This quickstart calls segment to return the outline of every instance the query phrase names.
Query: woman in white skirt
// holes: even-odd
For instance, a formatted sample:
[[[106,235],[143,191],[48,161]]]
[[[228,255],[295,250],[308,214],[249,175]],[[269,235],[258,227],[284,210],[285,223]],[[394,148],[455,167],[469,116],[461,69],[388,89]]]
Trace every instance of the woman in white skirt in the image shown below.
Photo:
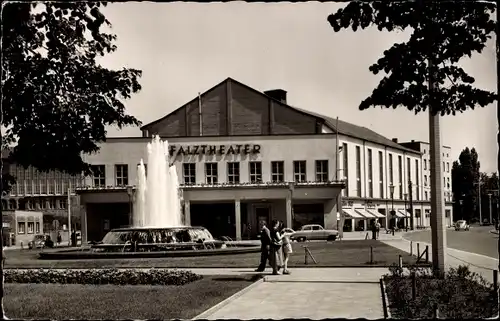
[[[289,236],[283,231],[284,227],[284,225],[282,221],[281,223],[280,230],[282,231],[280,236],[282,241],[282,250],[284,258],[283,263],[283,274],[290,274],[290,272],[288,269],[288,262],[291,255],[293,253],[292,248],[291,242]]]

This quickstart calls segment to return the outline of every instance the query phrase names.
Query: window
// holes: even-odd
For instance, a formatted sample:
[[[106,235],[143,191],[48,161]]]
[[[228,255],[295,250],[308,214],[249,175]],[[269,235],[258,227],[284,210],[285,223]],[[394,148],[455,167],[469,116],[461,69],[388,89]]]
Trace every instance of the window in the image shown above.
[[[424,186],[427,186],[428,182],[427,179],[427,175],[424,175]]]
[[[209,184],[217,184],[218,182],[218,168],[217,163],[206,163],[205,165],[206,183]]]
[[[446,171],[445,162],[443,162],[443,172]],[[444,157],[444,154],[443,155]]]
[[[415,160],[416,178],[415,183],[416,181],[416,199],[417,201],[420,200],[420,195],[419,190],[420,192],[419,185],[419,167],[418,160]]]
[[[390,185],[393,185],[394,183],[393,160],[393,155],[391,154],[389,154],[389,175]]]
[[[28,195],[32,195],[32,185],[33,187],[32,176],[33,169],[32,167],[28,167],[25,171],[26,190],[26,194]]]
[[[284,182],[284,162],[282,161],[272,161],[271,164],[271,178],[272,182]]]
[[[183,170],[184,184],[189,185],[197,184],[196,183],[196,164],[194,163],[184,163],[183,166]]]
[[[36,222],[35,225],[35,233],[38,234],[40,233],[40,222]]]
[[[47,183],[48,189],[47,194],[55,195],[55,186],[54,173],[55,172],[51,171],[47,173]]]
[[[424,159],[424,170],[427,170],[427,161],[428,160]]]
[[[15,176],[18,183],[18,195],[25,195],[25,183],[24,179],[25,175],[25,172],[22,166],[18,166],[20,167],[17,167],[17,175]]]
[[[59,209],[66,209],[67,207],[67,199],[60,199],[59,202]]]
[[[92,164],[91,169],[93,176],[93,187],[98,188],[103,188],[106,186],[105,177],[105,165],[93,165]]]
[[[447,162],[446,165],[447,165],[446,167],[448,174],[450,171],[449,166],[449,162]]]
[[[383,199],[384,197],[384,186],[383,182],[384,178],[384,171],[383,154],[380,150],[378,153],[379,171],[379,188],[380,198]]]
[[[26,232],[25,227],[26,229],[26,223],[24,222],[18,222],[18,234],[25,234]]]
[[[407,158],[407,177],[406,177],[408,182],[411,181],[411,162],[410,158]]]
[[[234,184],[238,184],[240,181],[240,163],[238,162],[230,162],[227,164],[228,168],[228,182]]]
[[[346,186],[347,187],[343,190],[344,192],[344,196],[348,197],[349,196],[348,172],[349,167],[348,166],[348,150],[347,143],[343,143],[342,153],[343,155],[343,176]]]
[[[398,163],[399,181],[399,199],[403,199],[403,178],[402,161],[402,156],[398,156]]]
[[[117,164],[119,165],[115,165],[115,179],[116,177],[115,185],[118,186],[127,186],[128,184],[128,165],[126,164]]]
[[[294,161],[294,178],[295,182],[305,182],[306,180],[306,161]]]
[[[27,233],[30,234],[34,234],[35,225],[34,222],[28,222],[27,225]]]
[[[48,209],[56,209],[56,200],[54,198],[50,198],[48,202]]]
[[[47,208],[47,204],[45,199],[41,199],[43,200],[40,200],[40,209],[45,209]]]
[[[427,202],[428,198],[428,193],[429,192],[425,191],[425,199]]]
[[[43,172],[41,172],[40,175],[40,194],[45,195],[47,194],[47,173]]]
[[[358,146],[356,146],[356,182],[357,180],[356,192],[358,197],[361,197],[361,162],[360,147]]]
[[[10,200],[9,201],[9,209],[12,210],[16,210],[17,208],[17,204],[16,200],[12,199]]]
[[[372,198],[373,198],[373,172],[372,153],[372,149],[368,149],[368,183],[369,197]]]
[[[448,176],[447,181],[447,183],[446,188],[449,189],[450,187],[450,179]]]
[[[328,160],[316,160],[316,181],[319,182],[327,182],[328,180]]]
[[[34,209],[34,204],[32,200],[27,200],[25,206],[27,210],[34,210],[35,208]]]
[[[251,183],[255,183],[262,182],[262,163],[260,162],[249,162],[250,172],[250,181]]]
[[[17,175],[17,169],[15,164],[11,164],[10,166],[9,164],[9,174],[14,177],[18,176]],[[11,196],[17,195],[18,184],[17,183],[13,185],[9,193]]]
[[[36,195],[40,194],[40,185],[39,174],[38,170],[34,169],[33,174],[33,194]]]

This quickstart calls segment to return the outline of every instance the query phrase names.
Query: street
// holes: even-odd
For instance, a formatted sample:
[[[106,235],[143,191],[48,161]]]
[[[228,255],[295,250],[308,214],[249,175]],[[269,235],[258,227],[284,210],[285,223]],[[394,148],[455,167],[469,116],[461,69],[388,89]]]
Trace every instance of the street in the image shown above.
[[[488,232],[495,228],[492,226],[471,226],[470,231],[456,231],[453,229],[447,229],[447,243],[449,248],[470,252],[487,256],[494,258],[498,258],[498,235],[490,233]],[[404,238],[414,241],[418,241],[431,243],[431,230],[425,230],[406,234]]]

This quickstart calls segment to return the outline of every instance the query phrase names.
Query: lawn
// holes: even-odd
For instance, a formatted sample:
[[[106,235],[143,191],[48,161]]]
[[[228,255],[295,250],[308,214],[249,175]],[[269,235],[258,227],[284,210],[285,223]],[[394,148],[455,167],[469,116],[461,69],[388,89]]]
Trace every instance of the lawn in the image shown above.
[[[39,260],[37,251],[19,250],[6,251],[7,258],[5,268],[106,268],[153,267],[176,268],[256,268],[259,263],[260,253],[252,253],[216,256],[190,257],[123,259],[66,260]],[[398,262],[398,256],[402,255],[404,264],[412,264],[416,262],[416,257],[411,257],[408,253],[376,240],[351,240],[349,241],[293,243],[293,253],[289,263],[289,267],[357,267],[370,266],[387,267],[394,263]],[[307,266],[305,263],[304,245],[308,247],[318,263],[314,265],[309,257]],[[370,247],[372,247],[374,264],[368,264],[369,260]]]
[[[88,285],[70,284],[66,285],[54,284],[4,284],[4,307],[6,315],[12,319],[111,319],[191,319],[206,310],[253,283],[257,280],[255,276],[204,276],[203,279],[181,286],[163,286],[129,285],[124,286],[110,285]]]

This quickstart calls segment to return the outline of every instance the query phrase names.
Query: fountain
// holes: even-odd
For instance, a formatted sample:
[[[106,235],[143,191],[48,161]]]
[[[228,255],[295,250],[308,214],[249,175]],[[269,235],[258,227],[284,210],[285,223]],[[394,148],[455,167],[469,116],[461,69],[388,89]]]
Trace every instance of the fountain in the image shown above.
[[[124,257],[150,257],[206,255],[256,252],[260,251],[260,247],[253,244],[239,244],[235,246],[232,241],[215,240],[209,231],[203,227],[186,226],[183,222],[181,206],[182,196],[179,186],[177,171],[174,165],[170,166],[168,142],[161,140],[159,136],[154,136],[151,143],[147,144],[147,175],[145,165],[142,158],[138,166],[134,208],[131,227],[114,229],[108,232],[100,242],[89,242],[91,249],[78,251],[72,250],[40,253],[40,258],[51,259],[67,259]]]

